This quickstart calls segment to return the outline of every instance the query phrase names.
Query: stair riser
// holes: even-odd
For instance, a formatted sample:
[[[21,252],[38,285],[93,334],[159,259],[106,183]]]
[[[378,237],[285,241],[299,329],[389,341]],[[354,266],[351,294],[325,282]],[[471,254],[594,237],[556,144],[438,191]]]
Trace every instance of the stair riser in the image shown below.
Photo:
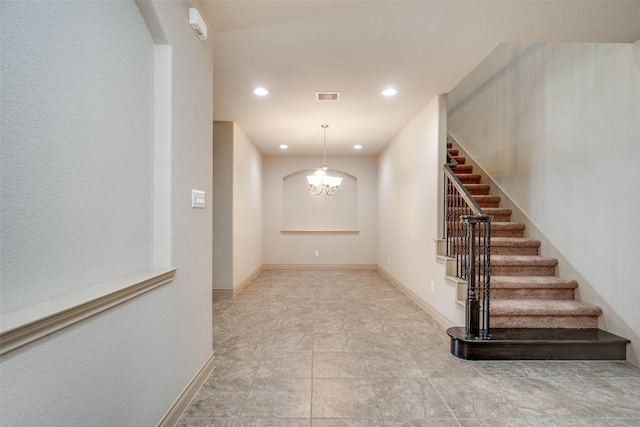
[[[489,189],[479,188],[467,188],[467,191],[472,195],[489,195]]]
[[[466,158],[464,157],[456,156],[452,156],[456,161],[459,165],[461,165],[465,164],[466,160]]]
[[[492,228],[491,232],[491,236],[494,237],[517,237],[522,238],[523,236],[524,230],[496,230]]]
[[[454,168],[454,172],[456,175],[461,174],[471,174],[473,171],[473,166],[469,165],[466,165],[460,164]]]
[[[465,188],[469,194],[474,195],[486,195],[484,196],[490,195],[490,186],[482,184],[464,184]],[[455,188],[454,184],[449,184],[449,191],[452,192]]]
[[[541,265],[497,265],[491,260],[491,275],[496,276],[555,276],[555,266]],[[462,260],[461,267],[464,271],[467,268],[464,260]],[[480,265],[485,263],[484,257],[481,257],[479,261]]]
[[[499,246],[491,245],[491,254],[496,255],[538,255],[538,247],[528,247],[506,246]]]
[[[508,222],[512,219],[510,217],[511,215],[509,214],[494,214],[493,217],[493,221],[498,222]]]
[[[598,328],[597,316],[499,316],[491,315],[490,320],[491,328],[566,328],[575,329]]]
[[[492,275],[503,276],[555,276],[555,267],[539,266],[500,266],[492,265],[491,267]],[[512,326],[515,327],[520,327],[518,326]]]
[[[491,288],[491,300],[520,299],[547,299],[570,300],[574,300],[574,294],[573,289],[501,289]]]
[[[524,233],[524,229],[501,228],[503,229],[491,227],[491,237],[523,237]],[[464,230],[464,223],[460,222],[455,222],[449,221],[447,224],[449,230],[453,230],[457,231],[460,230]],[[484,233],[481,231],[480,236],[484,237]]]
[[[494,208],[499,207],[499,200],[498,202],[491,200],[477,200],[475,197],[474,199],[476,203],[479,207],[484,209],[487,208]],[[467,209],[461,208],[463,209],[458,209],[457,211],[460,215],[460,216],[464,215],[468,215],[469,210]],[[456,209],[451,209],[452,212],[456,212]],[[453,200],[452,203],[454,203]],[[461,221],[463,221],[462,218]]]
[[[509,247],[491,246],[491,255],[538,255],[538,247]],[[451,247],[453,254],[461,254],[465,252],[465,247],[460,245],[452,245]],[[481,254],[484,254],[484,247],[479,248]]]
[[[500,201],[498,200],[490,200],[492,199],[486,200],[477,200],[476,198],[476,202],[480,208],[498,208],[499,206]]]

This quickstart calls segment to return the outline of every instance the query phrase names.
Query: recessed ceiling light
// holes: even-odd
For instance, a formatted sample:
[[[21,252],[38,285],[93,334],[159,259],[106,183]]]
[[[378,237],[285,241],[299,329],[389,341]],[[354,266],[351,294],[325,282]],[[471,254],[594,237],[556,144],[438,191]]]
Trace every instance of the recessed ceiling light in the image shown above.
[[[363,148],[363,146],[358,144],[356,146],[355,144],[353,148],[357,150],[359,150]]]
[[[268,95],[269,91],[266,89],[262,87],[259,87],[255,89],[254,88],[253,92],[255,95],[260,96],[264,96]]]
[[[279,147],[279,148],[284,150],[288,148],[288,145],[285,144],[281,144]]]
[[[397,90],[393,88],[387,88],[380,93],[385,96],[393,96],[397,94]]]

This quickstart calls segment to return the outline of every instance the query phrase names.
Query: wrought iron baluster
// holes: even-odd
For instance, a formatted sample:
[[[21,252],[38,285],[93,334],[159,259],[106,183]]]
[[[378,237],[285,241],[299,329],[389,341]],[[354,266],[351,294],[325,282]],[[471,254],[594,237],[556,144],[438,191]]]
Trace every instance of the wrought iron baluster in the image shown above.
[[[460,180],[454,173],[453,168],[458,164],[449,156],[449,163],[444,166],[445,177],[444,182],[445,211],[444,216],[444,236],[446,240],[447,256],[455,258],[456,264],[456,276],[467,282],[467,296],[465,304],[465,334],[468,338],[481,339],[490,339],[489,317],[490,311],[490,225],[492,217],[486,216]]]

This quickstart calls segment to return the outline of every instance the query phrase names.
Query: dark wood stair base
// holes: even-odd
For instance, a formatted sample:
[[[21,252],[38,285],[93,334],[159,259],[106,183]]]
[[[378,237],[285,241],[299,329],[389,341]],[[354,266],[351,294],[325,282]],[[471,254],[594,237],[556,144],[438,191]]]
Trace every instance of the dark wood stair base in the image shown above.
[[[554,328],[550,329],[534,328],[501,328],[491,329],[491,339],[485,340],[465,339],[464,327],[451,327],[446,331],[451,338],[450,350],[452,355],[462,359],[471,360],[626,360],[626,345],[631,342],[626,339],[599,329],[562,329]]]

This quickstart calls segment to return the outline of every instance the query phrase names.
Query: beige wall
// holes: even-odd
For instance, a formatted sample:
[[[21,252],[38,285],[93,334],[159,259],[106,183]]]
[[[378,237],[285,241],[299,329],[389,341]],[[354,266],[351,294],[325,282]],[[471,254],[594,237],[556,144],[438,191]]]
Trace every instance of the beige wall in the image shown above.
[[[214,122],[213,147],[214,158],[213,163],[214,201],[213,232],[214,236],[213,247],[213,288],[232,290],[241,284],[262,265],[263,213],[262,190],[262,155],[238,125],[232,122]]]
[[[314,170],[321,166],[321,156],[266,156],[264,160],[264,264],[341,264],[345,265],[358,264],[371,265],[375,264],[376,231],[377,181],[376,158],[371,156],[339,156],[326,158],[329,171],[337,170],[357,178],[357,202],[355,206],[356,211],[347,214],[356,217],[357,233],[341,234],[283,234],[284,224],[284,205],[283,178],[302,170]],[[314,196],[308,195],[308,186],[304,174],[300,174],[300,196],[313,197],[319,203],[339,203],[326,195]],[[334,228],[329,224],[324,224],[321,228]],[[338,219],[339,225],[335,228],[342,228],[342,221]],[[319,251],[319,256],[315,257],[315,251]]]
[[[212,199],[213,219],[213,289],[233,289],[233,168],[233,150],[234,124],[230,122],[214,122],[213,127],[213,195]]]
[[[257,270],[263,264],[263,210],[262,187],[262,156],[244,132],[234,122],[233,127],[233,263],[233,287],[235,288]]]
[[[443,95],[434,99],[399,133],[379,156],[378,167],[379,186],[378,191],[378,230],[377,263],[380,267],[443,317],[451,324],[464,325],[464,315],[455,305],[455,288],[444,283],[444,267],[436,262],[436,249],[435,240],[439,238],[439,210],[440,185],[445,152],[446,100]],[[430,281],[434,281],[434,292],[431,291]]]

